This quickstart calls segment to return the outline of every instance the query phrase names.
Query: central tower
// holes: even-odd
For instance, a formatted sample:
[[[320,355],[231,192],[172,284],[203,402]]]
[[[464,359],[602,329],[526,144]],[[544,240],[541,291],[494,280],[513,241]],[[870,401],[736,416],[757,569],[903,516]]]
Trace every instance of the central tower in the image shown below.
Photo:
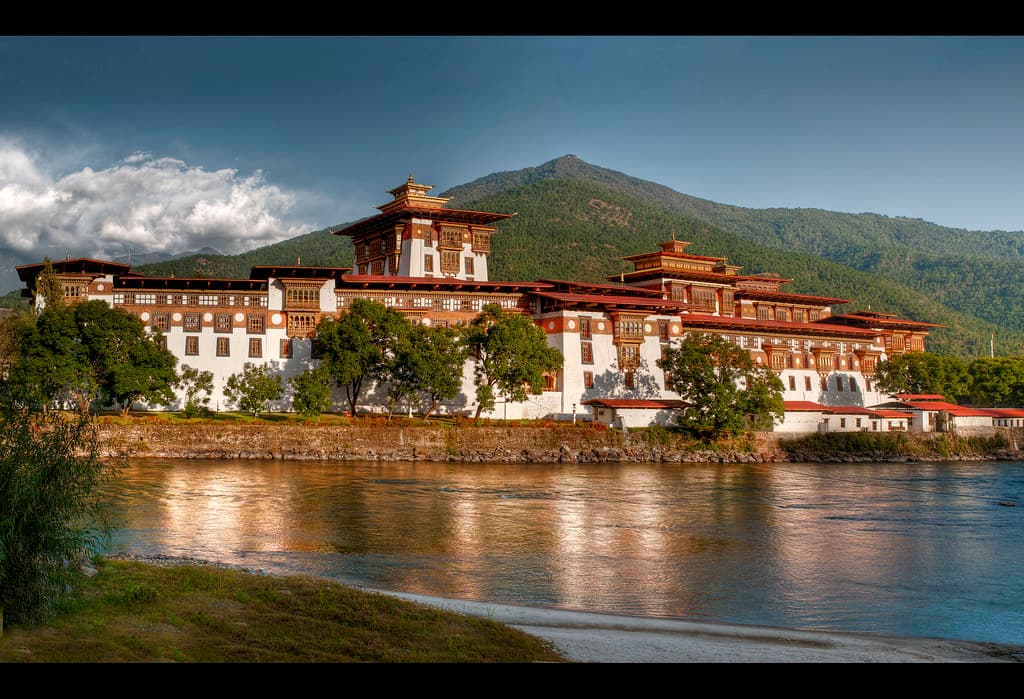
[[[477,281],[488,281],[487,261],[490,251],[490,237],[496,230],[494,223],[515,215],[487,212],[444,208],[450,198],[429,196],[427,192],[434,187],[416,183],[411,174],[405,183],[389,192],[394,199],[378,207],[380,214],[364,219],[335,233],[352,238],[355,254],[354,275],[454,279]]]

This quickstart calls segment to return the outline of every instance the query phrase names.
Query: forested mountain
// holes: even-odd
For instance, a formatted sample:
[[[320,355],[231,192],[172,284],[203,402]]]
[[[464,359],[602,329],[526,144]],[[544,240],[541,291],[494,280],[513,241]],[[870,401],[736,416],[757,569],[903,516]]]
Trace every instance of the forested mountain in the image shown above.
[[[335,236],[332,232],[348,225],[341,224],[236,255],[194,255],[169,261],[137,266],[133,266],[132,270],[153,276],[173,275],[180,277],[210,277],[249,278],[251,266],[300,263],[306,265],[338,267],[351,267],[353,259],[352,243],[347,237]]]
[[[750,209],[720,204],[682,194],[661,185],[588,164],[573,156],[565,156],[534,168],[493,174],[443,193],[454,207],[518,213],[501,224],[494,240],[489,276],[495,280],[529,280],[546,277],[601,281],[631,268],[619,257],[654,250],[657,244],[670,238],[692,241],[691,253],[722,256],[744,267],[742,273],[776,273],[793,280],[784,290],[849,299],[854,302],[837,310],[873,309],[950,326],[933,332],[927,346],[933,351],[969,358],[988,354],[990,337],[994,334],[997,355],[1024,354],[1024,295],[1015,286],[1024,273],[1024,233],[972,232],[938,226],[925,221],[868,214],[844,214],[812,209]],[[252,265],[294,263],[330,266],[352,266],[351,241],[333,234],[342,224],[234,256],[199,255],[133,268],[153,275],[247,277]]]
[[[610,190],[635,197],[647,203],[726,230],[756,243],[781,250],[808,253],[862,271],[878,274],[931,297],[949,307],[1024,333],[1024,297],[1019,282],[1024,276],[1024,232],[987,232],[948,228],[917,219],[870,214],[846,214],[814,209],[752,209],[720,204],[673,191],[664,186],[591,165],[570,154],[534,168],[493,174],[454,188],[443,195],[452,197],[451,206],[468,206],[529,183],[553,179],[584,180],[599,183]]]

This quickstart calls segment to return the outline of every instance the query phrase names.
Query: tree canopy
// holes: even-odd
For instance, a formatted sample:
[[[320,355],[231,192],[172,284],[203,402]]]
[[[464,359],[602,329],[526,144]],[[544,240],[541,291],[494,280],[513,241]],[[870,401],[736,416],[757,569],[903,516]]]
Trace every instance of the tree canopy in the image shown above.
[[[93,401],[102,396],[117,402],[125,414],[136,399],[163,405],[174,400],[172,386],[177,380],[175,369],[176,359],[137,318],[98,299],[66,306],[62,302],[45,307],[33,323],[22,324],[16,360],[12,364],[8,379],[10,392],[28,403],[47,405],[72,400],[83,413],[88,411]]]
[[[1015,407],[1024,406],[1024,357],[1002,357],[1000,358],[980,358],[972,361],[968,367],[968,372],[970,379],[970,404],[980,407]]]
[[[460,333],[453,328],[417,325],[411,326],[405,341],[401,343],[395,354],[394,367],[391,373],[390,393],[392,400],[392,410],[398,399],[422,397],[428,405],[424,415],[424,422],[433,414],[441,400],[450,400],[457,396],[462,386],[464,365],[468,355],[468,350]]]
[[[349,308],[336,320],[326,316],[318,325],[316,339],[318,355],[326,371],[345,392],[352,415],[356,415],[358,403],[364,390],[375,382],[383,383],[389,379],[394,355],[402,338],[409,332],[410,324],[403,315],[376,302],[359,298],[352,300]]]
[[[530,393],[541,394],[544,383],[544,373],[562,369],[564,359],[560,351],[547,345],[546,333],[529,318],[521,313],[507,312],[496,304],[488,304],[466,329],[466,342],[474,364],[477,407],[474,418],[478,419],[483,411],[493,409],[498,396],[510,402],[524,402]]]
[[[708,334],[691,334],[684,337],[679,345],[671,347],[656,364],[667,373],[667,385],[688,404],[680,411],[679,426],[690,433],[709,437],[724,433],[737,434],[746,429],[769,429],[775,419],[780,419],[784,415],[783,385],[779,377],[766,368],[755,364],[750,353],[718,335]]]
[[[228,377],[223,390],[224,394],[230,401],[234,402],[241,411],[252,413],[254,418],[258,417],[259,413],[267,410],[268,401],[280,399],[283,392],[283,383],[280,375],[272,372],[268,366],[245,363],[242,372],[233,374]]]
[[[213,387],[213,372],[206,370],[201,370],[187,365],[183,365],[177,384],[184,390],[184,412],[186,417],[196,417],[208,412],[208,407]]]
[[[289,380],[292,390],[292,405],[297,412],[307,418],[317,418],[331,407],[331,399],[330,378],[323,366],[315,368],[310,368],[303,372],[294,376]]]
[[[971,380],[966,363],[955,357],[925,352],[908,352],[891,357],[877,364],[875,375],[878,389],[891,394],[941,394],[953,403],[968,397]]]

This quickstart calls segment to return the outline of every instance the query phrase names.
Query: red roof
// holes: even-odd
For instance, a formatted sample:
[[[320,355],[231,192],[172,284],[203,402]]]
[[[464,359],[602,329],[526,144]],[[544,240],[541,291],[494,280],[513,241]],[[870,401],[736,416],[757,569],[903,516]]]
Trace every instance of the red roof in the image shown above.
[[[946,402],[945,396],[938,394],[898,394],[894,397],[900,400],[908,402],[928,402],[935,401]]]
[[[582,405],[598,405],[603,407],[619,409],[672,409],[681,408],[687,405],[684,401],[677,399],[626,399],[604,398],[597,398],[588,400],[582,402]]]
[[[663,299],[662,291],[638,286],[625,286],[621,284],[609,284],[580,282],[568,280],[552,279],[545,278],[538,281],[557,287],[563,287],[558,290],[570,293],[583,293],[588,290],[597,291],[605,291],[623,293],[635,293],[639,296],[644,296]]]
[[[824,319],[822,322],[842,323],[843,321],[880,328],[922,329],[947,326],[934,323],[889,317],[883,318],[873,315],[864,315],[857,313],[849,314],[835,314],[828,319]]]
[[[1024,417],[1024,409],[1020,408],[993,408],[989,409],[979,409],[990,414],[995,417],[1002,417],[1006,418],[1015,417]]]
[[[701,324],[719,326],[731,326],[744,331],[762,329],[768,332],[772,331],[811,332],[819,334],[839,335],[865,337],[875,337],[874,331],[844,326],[831,326],[818,323],[803,323],[787,321],[767,320],[726,316],[713,316],[704,314],[690,313],[681,317],[684,326]]]
[[[944,411],[952,415],[964,417],[971,416],[980,416],[991,417],[991,413],[984,410],[977,409],[937,400],[929,400],[925,401],[907,401],[903,404],[917,410]]]
[[[825,406],[819,404],[811,401],[784,401],[785,412],[822,412],[826,410]]]
[[[439,222],[449,221],[482,224],[490,224],[516,215],[490,212],[418,206],[412,206],[404,206],[359,220],[344,228],[334,231],[334,235],[354,237],[364,233],[384,228],[389,225],[411,217],[422,217]]]
[[[351,286],[359,286],[366,287],[375,286],[389,288],[403,287],[408,288],[425,288],[430,287],[456,289],[470,292],[475,286],[481,290],[498,291],[502,289],[525,289],[534,290],[551,288],[550,284],[541,282],[497,281],[479,281],[462,279],[451,277],[420,277],[380,275],[341,274],[342,283]],[[336,290],[343,290],[346,286],[338,286]]]
[[[873,411],[880,417],[887,418],[897,418],[908,419],[909,417],[905,411],[885,409],[877,409]]]
[[[598,294],[582,294],[547,291],[535,291],[534,295],[568,303],[589,303],[605,305],[634,306],[655,309],[666,309],[676,312],[689,308],[689,304],[677,301],[666,300],[659,297],[625,296]]]
[[[909,418],[908,413],[894,410],[882,410],[866,408],[861,406],[828,406],[809,401],[784,401],[785,412],[821,412],[836,415],[850,414],[865,415],[876,418],[901,418],[905,419]]]
[[[751,289],[736,289],[735,298],[740,299],[763,300],[772,300],[781,302],[798,303],[813,305],[832,305],[850,303],[849,299],[844,299],[803,294]]]

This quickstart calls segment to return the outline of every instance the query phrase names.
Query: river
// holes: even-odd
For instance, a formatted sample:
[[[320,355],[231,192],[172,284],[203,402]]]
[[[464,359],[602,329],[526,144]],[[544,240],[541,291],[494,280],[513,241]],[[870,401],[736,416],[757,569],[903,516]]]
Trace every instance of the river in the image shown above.
[[[148,459],[129,461],[107,495],[118,523],[108,552],[189,556],[281,573],[304,573],[374,588],[473,600],[733,623],[858,631],[1024,644],[1024,462],[808,464],[480,464]]]

